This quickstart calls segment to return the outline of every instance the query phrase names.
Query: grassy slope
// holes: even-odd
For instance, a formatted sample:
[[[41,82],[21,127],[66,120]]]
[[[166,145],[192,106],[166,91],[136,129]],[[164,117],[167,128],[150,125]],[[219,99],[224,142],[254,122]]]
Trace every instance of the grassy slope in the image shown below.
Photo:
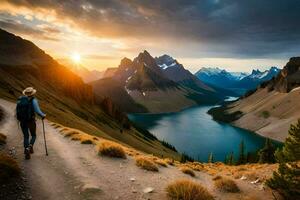
[[[166,156],[177,157],[177,154],[162,146],[159,141],[153,141],[145,140],[144,136],[133,128],[120,133],[121,126],[102,111],[99,106],[85,103],[78,103],[74,100],[65,96],[63,92],[47,83],[43,82],[27,73],[25,73],[21,76],[16,75],[16,73],[9,73],[2,67],[0,68],[1,74],[1,84],[0,91],[1,97],[11,101],[16,101],[16,98],[20,95],[23,88],[31,85],[38,89],[37,98],[38,98],[42,108],[47,113],[49,120],[71,127],[79,129],[91,134],[103,137],[108,139],[112,139],[131,146],[145,152]]]
[[[242,99],[230,105],[233,107],[227,111],[230,113],[233,113],[239,111],[243,112],[244,114],[241,118],[234,122],[234,124],[240,127],[248,129],[255,131],[260,134],[283,142],[287,135],[290,124],[295,123],[300,115],[300,90],[295,90],[288,93],[281,93],[274,91],[268,92],[267,89],[260,89],[250,96],[244,99]]]
[[[107,97],[111,98],[114,103],[120,107],[123,111],[131,113],[134,112],[134,113],[139,112],[147,112],[147,109],[141,105],[137,104],[127,92],[122,84],[112,78],[105,78],[94,81],[88,84],[92,85],[94,92],[100,98]]]

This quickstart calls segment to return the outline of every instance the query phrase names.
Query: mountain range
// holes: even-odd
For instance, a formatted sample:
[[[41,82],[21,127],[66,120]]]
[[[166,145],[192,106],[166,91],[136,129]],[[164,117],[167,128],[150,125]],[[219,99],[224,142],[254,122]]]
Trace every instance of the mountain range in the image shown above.
[[[268,81],[261,83],[259,87],[239,99],[239,100],[222,107],[213,109],[209,112],[218,120],[228,120],[236,126],[254,131],[262,135],[276,140],[283,141],[287,136],[290,125],[296,123],[300,115],[300,57],[292,57],[289,61],[277,75]]]
[[[154,58],[145,50],[132,60],[128,58],[124,58],[122,59],[118,68],[108,69],[105,73],[104,78],[90,83],[93,87],[94,91],[97,96],[108,96],[118,105],[127,112],[149,112],[153,113],[172,112],[181,110],[185,108],[199,104],[213,104],[221,101],[227,96],[234,94],[235,93],[231,91],[210,86],[201,81],[189,71],[184,68],[179,62],[170,56],[166,55]]]
[[[269,69],[264,71],[256,70],[252,70],[252,73],[250,74],[242,72],[229,72],[223,69],[217,68],[202,68],[197,72],[195,74],[201,81],[207,84],[214,86],[228,89],[236,92],[240,95],[244,95],[247,91],[255,89],[257,86],[263,82],[267,81],[271,79],[279,73],[280,69],[276,67],[272,67]]]

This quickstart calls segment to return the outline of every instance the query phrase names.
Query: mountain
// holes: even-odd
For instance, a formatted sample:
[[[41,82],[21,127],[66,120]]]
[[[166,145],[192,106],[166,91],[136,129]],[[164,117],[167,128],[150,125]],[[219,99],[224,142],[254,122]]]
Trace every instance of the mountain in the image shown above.
[[[231,86],[233,87],[240,88],[244,88],[248,90],[250,90],[254,89],[261,83],[267,81],[271,79],[279,73],[280,69],[276,67],[271,67],[269,70],[261,71],[257,69],[258,70],[253,70],[251,74],[247,76],[246,76],[236,83]]]
[[[239,81],[245,77],[249,75],[250,74],[239,72],[227,72],[226,70],[218,68],[204,68],[206,67],[202,68],[199,71],[195,73],[195,76],[199,78],[202,81],[209,84],[217,86],[222,86],[225,88],[231,87],[231,86]]]
[[[209,84],[217,87],[224,88],[237,92],[240,96],[244,94],[248,91],[254,89],[261,83],[267,81],[271,79],[279,73],[280,69],[276,67],[272,67],[268,70],[263,71],[257,70],[253,70],[251,74],[249,74],[242,72],[227,72],[226,70],[218,68],[202,68],[197,72],[195,74],[200,80],[207,84]]]
[[[187,85],[192,83],[196,88],[208,91],[213,91],[213,89],[206,85],[194,76],[190,71],[186,70],[182,64],[178,63],[178,61],[168,55],[162,55],[164,56],[156,57],[155,59],[157,63],[157,64],[161,69],[162,70],[164,75],[169,79],[177,83],[187,86]]]
[[[114,102],[127,112],[141,112],[141,108],[153,113],[170,112],[178,111],[184,108],[203,103],[215,103],[224,99],[224,95],[218,93],[215,89],[208,86],[200,81],[173,58],[166,55],[156,58],[153,57],[146,51],[140,53],[137,57],[132,60],[128,58],[123,58],[120,63],[117,69],[112,72],[113,76],[105,80],[114,84],[107,84],[111,86],[105,89],[113,92],[110,96]],[[104,80],[99,80],[92,83],[94,91],[98,96],[107,96],[108,93],[101,89],[97,89],[98,82],[102,82]],[[127,107],[118,103],[124,97],[119,94],[124,94],[123,90],[127,92],[126,99],[129,101],[124,104],[131,106]],[[131,97],[139,108],[136,107],[128,97]],[[117,90],[122,92],[116,94],[116,86],[118,86]],[[114,87],[115,89],[109,88]]]
[[[117,68],[107,68],[104,72],[102,78],[109,78],[114,76],[114,74],[117,70]]]
[[[232,123],[236,126],[248,129],[256,132],[261,135],[282,141],[286,138],[290,124],[294,124],[300,117],[300,61],[300,57],[292,57],[286,65],[278,74],[270,80],[263,83],[255,90],[241,98],[237,101],[221,108],[215,109],[211,112],[216,119],[222,120],[231,118]],[[268,73],[264,75],[259,75],[259,78],[264,78]],[[251,75],[261,74],[256,71]],[[274,67],[275,73],[277,71]]]
[[[179,84],[197,91],[201,93],[205,93],[211,96],[215,96],[217,98],[224,99],[228,97],[229,96],[239,96],[233,91],[231,91],[208,83],[204,83],[200,80],[188,70],[186,70],[182,64],[181,64],[176,60],[170,56],[165,54],[165,55],[156,58],[156,62],[161,68],[163,72],[169,79],[174,81]]]
[[[97,80],[103,77],[104,72],[101,72],[97,70],[89,70],[83,66],[82,65],[72,64],[66,64],[66,66],[70,68],[74,73],[81,77],[84,82],[87,83]]]
[[[158,155],[164,154],[171,157],[178,156],[176,152],[163,146],[162,143],[155,138],[149,139],[150,133],[135,127],[135,125],[128,121],[127,116],[112,102],[110,98],[100,98],[94,94],[92,86],[84,83],[81,78],[68,68],[60,64],[50,56],[31,42],[22,38],[0,29],[0,98],[15,102],[22,92],[25,87],[32,86],[37,89],[37,97],[43,111],[47,114],[47,118],[52,121],[73,128],[79,129],[93,135],[112,140],[117,141],[145,152],[152,153]],[[121,131],[127,134],[120,134]]]

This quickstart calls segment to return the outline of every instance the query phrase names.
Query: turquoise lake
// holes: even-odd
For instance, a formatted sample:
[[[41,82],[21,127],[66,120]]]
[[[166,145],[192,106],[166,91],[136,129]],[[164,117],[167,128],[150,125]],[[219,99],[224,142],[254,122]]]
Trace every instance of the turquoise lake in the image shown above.
[[[265,138],[250,131],[235,127],[229,124],[214,121],[211,116],[207,112],[212,106],[199,106],[180,111],[182,112],[163,114],[128,114],[129,118],[139,126],[149,131],[157,137],[158,139],[163,140],[175,146],[178,151],[182,153],[183,152],[197,160],[207,162],[208,156],[212,151],[215,161],[224,161],[226,155],[233,151],[236,158],[239,151],[239,145],[243,139],[246,152],[252,152],[264,146]],[[276,146],[281,143],[275,142]]]

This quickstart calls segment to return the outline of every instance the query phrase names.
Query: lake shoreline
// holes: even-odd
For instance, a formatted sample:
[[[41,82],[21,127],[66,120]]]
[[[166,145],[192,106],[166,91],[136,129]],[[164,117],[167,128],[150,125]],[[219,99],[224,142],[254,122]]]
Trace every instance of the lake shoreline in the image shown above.
[[[265,138],[267,138],[280,143],[284,143],[284,140],[278,140],[274,138],[268,137],[266,134],[262,133],[250,129],[244,128],[246,127],[237,126],[237,125],[233,123],[244,115],[243,114],[242,112],[237,113],[237,112],[229,114],[226,114],[226,105],[221,105],[218,107],[216,107],[209,109],[207,113],[212,116],[215,121],[223,123],[227,123],[235,127],[247,130]]]
[[[159,140],[163,140],[174,146],[179,152],[188,154],[195,158],[199,158],[198,160],[206,162],[209,152],[213,151],[218,161],[223,161],[225,156],[229,153],[233,151],[238,155],[238,147],[241,141],[245,140],[247,152],[253,152],[263,147],[266,137],[251,131],[226,123],[213,120],[211,115],[206,112],[214,106],[210,105],[208,106],[194,106],[183,110],[183,111],[172,113],[158,113],[160,114],[145,113],[129,114],[129,119],[143,128],[147,130],[157,137]],[[280,145],[280,142],[273,140],[276,145]],[[222,138],[226,138],[226,140],[222,140]]]

